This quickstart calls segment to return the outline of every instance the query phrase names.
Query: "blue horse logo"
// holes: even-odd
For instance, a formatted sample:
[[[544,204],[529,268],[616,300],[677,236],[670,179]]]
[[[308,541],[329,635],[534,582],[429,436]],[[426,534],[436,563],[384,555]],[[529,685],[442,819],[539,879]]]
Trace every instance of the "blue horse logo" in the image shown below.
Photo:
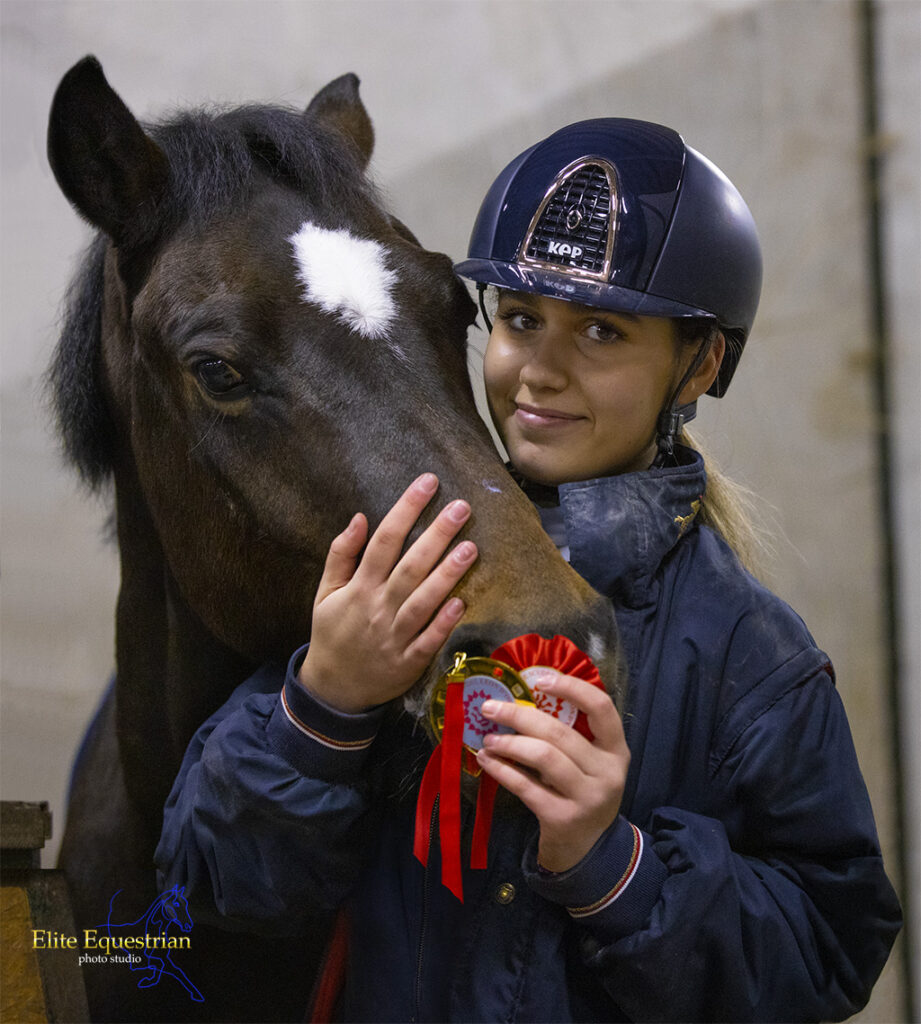
[[[110,901],[108,919],[103,927],[114,940],[113,929],[132,929],[131,935],[144,936],[144,948],[141,958],[132,957],[129,966],[132,971],[150,972],[139,980],[137,988],[149,988],[158,984],[164,975],[172,977],[183,986],[194,1002],[203,1002],[204,998],[180,967],[173,962],[169,950],[176,945],[167,932],[174,926],[184,932],[190,932],[193,926],[183,887],[175,886],[156,897],[143,916],[134,921],[117,924],[111,922],[112,911],[115,899],[122,890],[115,892]]]

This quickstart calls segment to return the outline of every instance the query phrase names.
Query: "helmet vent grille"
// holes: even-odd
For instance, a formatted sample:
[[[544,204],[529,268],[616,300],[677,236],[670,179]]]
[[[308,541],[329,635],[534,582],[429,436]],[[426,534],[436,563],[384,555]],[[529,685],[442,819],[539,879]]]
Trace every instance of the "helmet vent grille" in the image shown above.
[[[523,262],[551,269],[564,268],[589,276],[603,278],[609,270],[613,239],[616,190],[613,168],[599,162],[581,161],[562,172],[544,198],[532,222],[522,247]]]

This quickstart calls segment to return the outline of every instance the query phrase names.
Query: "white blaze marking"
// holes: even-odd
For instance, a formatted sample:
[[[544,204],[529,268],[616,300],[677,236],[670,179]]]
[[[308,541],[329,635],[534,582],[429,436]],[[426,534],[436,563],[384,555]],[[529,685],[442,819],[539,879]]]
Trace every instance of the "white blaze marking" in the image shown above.
[[[398,276],[385,265],[386,248],[376,241],[357,238],[345,230],[328,230],[306,221],[289,240],[294,250],[298,278],[304,286],[304,298],[327,312],[336,314],[352,329],[369,339],[386,337],[395,313],[395,306],[390,292]]]

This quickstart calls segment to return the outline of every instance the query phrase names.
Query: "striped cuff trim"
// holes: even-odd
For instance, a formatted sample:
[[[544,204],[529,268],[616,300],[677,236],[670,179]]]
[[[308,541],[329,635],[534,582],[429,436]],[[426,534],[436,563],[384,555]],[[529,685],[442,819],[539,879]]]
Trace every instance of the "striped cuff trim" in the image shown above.
[[[290,723],[303,734],[325,747],[339,751],[358,751],[368,749],[375,740],[375,734],[368,738],[349,741],[338,740],[323,734],[309,726],[296,715],[289,705],[284,687],[281,692],[281,701],[284,712]]]
[[[612,889],[600,899],[591,904],[580,907],[567,907],[568,912],[575,920],[591,916],[600,912],[612,904],[626,889],[635,875],[641,859],[644,843],[642,834],[636,826],[630,823],[634,838],[633,849],[629,863],[624,873]]]

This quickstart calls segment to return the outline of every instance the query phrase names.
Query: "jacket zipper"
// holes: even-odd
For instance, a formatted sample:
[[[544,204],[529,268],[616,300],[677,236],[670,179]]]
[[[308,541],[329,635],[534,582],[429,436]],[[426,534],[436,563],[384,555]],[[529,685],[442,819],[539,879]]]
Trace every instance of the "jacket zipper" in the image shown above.
[[[422,909],[419,945],[418,947],[415,986],[415,1013],[411,1020],[415,1024],[423,1019],[421,1013],[422,985],[422,974],[430,897],[430,886],[432,873],[431,864],[427,863],[425,869],[423,882]],[[435,798],[430,821],[429,836],[429,850],[431,851],[435,839],[438,817],[439,797]]]

